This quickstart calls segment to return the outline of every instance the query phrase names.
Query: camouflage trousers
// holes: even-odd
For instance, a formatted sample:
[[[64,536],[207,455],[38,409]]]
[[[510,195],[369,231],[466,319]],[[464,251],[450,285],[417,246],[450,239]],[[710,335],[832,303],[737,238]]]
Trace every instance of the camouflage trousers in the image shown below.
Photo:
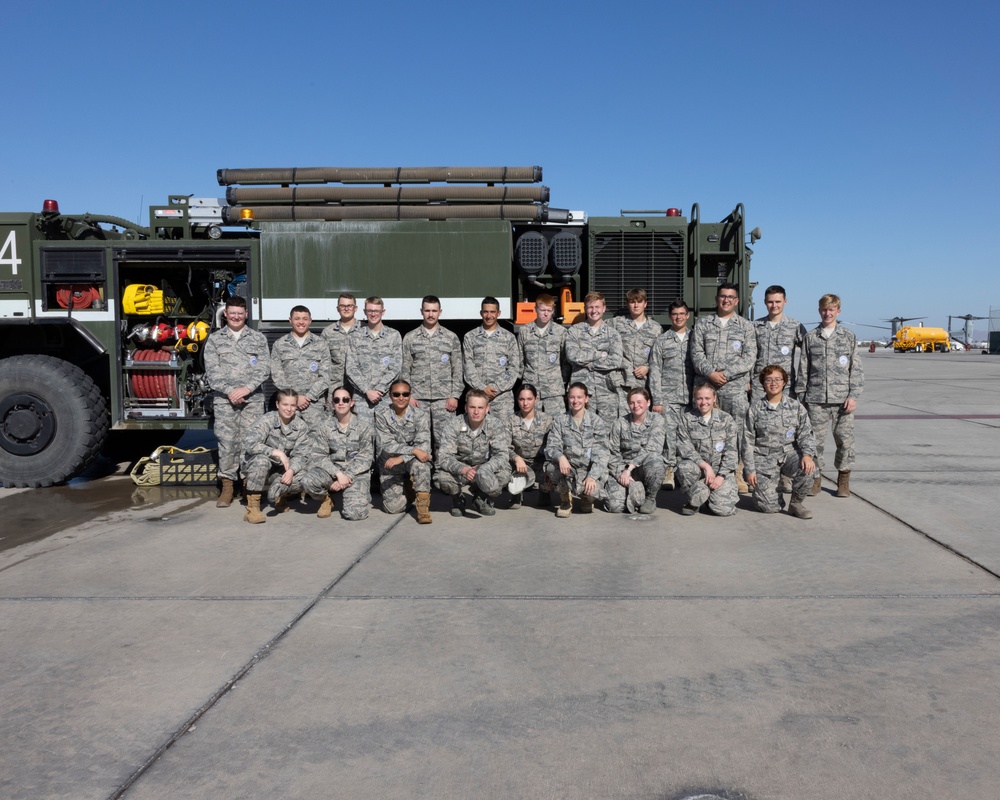
[[[665,466],[671,468],[675,467],[677,462],[677,431],[682,419],[683,414],[687,406],[683,404],[669,403],[663,405],[662,415],[665,421],[665,435],[663,455]]]
[[[557,464],[546,462],[544,470],[547,476],[560,494],[570,494],[578,497],[583,495],[583,486],[589,471],[587,467],[574,467],[569,476],[562,475]],[[597,485],[595,493],[590,496],[596,500],[604,499],[606,495],[604,481],[596,480]]]
[[[566,406],[565,393],[556,395],[548,395],[540,396],[536,405],[537,408],[555,416],[566,412]]]
[[[374,428],[376,412],[391,406],[390,394],[387,390],[379,402],[373,405],[368,400],[366,395],[362,392],[354,392],[353,397],[355,402],[354,407],[354,413],[358,418],[367,422]]]
[[[588,408],[607,422],[609,430],[612,423],[622,415],[619,412],[619,396],[612,390],[602,387],[593,391],[589,399]]]
[[[335,479],[335,475],[331,475],[325,468],[315,466],[306,470],[301,477],[302,488],[314,499],[324,499],[329,495],[342,494],[342,502],[341,515],[343,519],[353,521],[367,519],[371,503],[370,476],[367,472],[354,478],[353,482],[345,489],[338,492],[331,491],[330,486]]]
[[[310,432],[310,438],[315,442],[326,441],[325,428],[331,415],[325,406],[325,397],[317,401],[310,404],[304,411],[300,410],[295,413],[307,424]]]
[[[682,459],[677,463],[675,475],[688,505],[699,507],[707,502],[710,510],[718,516],[730,516],[736,513],[736,504],[738,500],[738,492],[734,474],[727,475],[721,487],[713,491],[704,483],[702,471],[697,462]]]
[[[250,395],[247,403],[235,406],[224,396],[217,396],[213,398],[214,431],[218,444],[219,463],[218,472],[219,477],[236,480],[239,475],[245,434],[264,413],[264,403],[263,396],[260,392]]]
[[[793,499],[803,500],[807,495],[813,481],[813,476],[806,475],[801,466],[801,457],[794,448],[790,448],[782,454],[776,454],[770,457],[755,455],[757,484],[752,493],[752,501],[757,510],[768,513],[773,513],[780,510],[778,491],[780,476],[784,475],[791,478]]]
[[[429,415],[431,424],[432,441],[436,443],[438,431],[443,431],[450,420],[456,416],[456,412],[448,411],[446,407],[447,399],[439,399],[433,400],[419,399],[419,408]]]
[[[836,447],[834,466],[838,471],[851,471],[855,464],[854,413],[845,412],[841,403],[830,404],[812,403],[807,405],[808,414],[815,438],[817,455],[816,460],[817,471],[821,472],[824,464],[824,453],[826,437],[831,427],[833,428],[833,436]]]
[[[660,488],[666,469],[663,459],[659,456],[651,456],[636,466],[632,472],[633,482],[626,488],[618,482],[616,475],[610,475],[605,484],[606,504],[609,512],[620,513],[626,510],[630,513],[637,513],[640,507],[647,497],[655,499]]]
[[[280,498],[289,494],[296,494],[302,491],[301,475],[295,474],[290,485],[282,484],[280,479],[284,472],[284,468],[280,462],[276,462],[268,455],[261,454],[250,457],[242,465],[246,493],[260,493],[267,489],[267,499],[273,504]]]
[[[476,467],[476,474],[472,483],[460,473],[455,474],[441,469],[435,470],[434,477],[434,484],[447,495],[454,496],[460,494],[463,487],[470,486],[491,497],[497,497],[510,480],[511,472],[509,464],[495,469],[487,463]]]
[[[726,384],[717,391],[717,401],[720,408],[733,417],[736,424],[737,442],[741,444],[746,423],[746,418],[749,407],[749,400],[745,384],[738,386],[734,384]],[[740,460],[742,461],[742,452]]]
[[[490,401],[489,410],[490,414],[499,419],[506,420],[514,415],[514,399],[511,391],[507,391],[499,394]]]
[[[404,462],[391,468],[386,468],[382,459],[379,464],[378,469],[380,488],[384,509],[389,514],[399,514],[405,511],[407,503],[405,493],[405,484],[407,480],[412,480],[413,489],[417,492],[429,492],[431,488],[431,462],[423,463],[416,458],[412,458],[408,462]]]

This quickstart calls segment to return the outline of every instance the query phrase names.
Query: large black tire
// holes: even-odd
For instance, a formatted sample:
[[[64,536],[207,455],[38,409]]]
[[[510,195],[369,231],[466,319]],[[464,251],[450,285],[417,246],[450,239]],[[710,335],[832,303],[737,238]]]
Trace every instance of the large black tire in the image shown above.
[[[23,355],[0,360],[0,483],[9,487],[41,487],[61,483],[81,473],[99,453],[107,435],[109,424],[106,400],[92,379],[78,367],[57,358],[39,355]]]

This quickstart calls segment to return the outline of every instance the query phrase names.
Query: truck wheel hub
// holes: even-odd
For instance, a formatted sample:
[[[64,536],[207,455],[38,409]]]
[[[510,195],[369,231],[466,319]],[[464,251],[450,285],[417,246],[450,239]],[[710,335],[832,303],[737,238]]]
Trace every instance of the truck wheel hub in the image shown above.
[[[0,447],[14,455],[28,455],[39,452],[51,442],[55,432],[55,419],[48,404],[39,398],[28,394],[11,395],[0,403]]]

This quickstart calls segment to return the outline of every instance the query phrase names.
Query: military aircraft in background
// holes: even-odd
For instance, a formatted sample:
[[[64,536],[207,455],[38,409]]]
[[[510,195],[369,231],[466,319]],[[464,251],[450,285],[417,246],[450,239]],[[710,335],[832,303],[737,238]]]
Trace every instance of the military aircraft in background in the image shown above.
[[[976,316],[971,314],[964,315],[949,315],[948,320],[948,329],[949,337],[954,339],[962,343],[966,349],[972,349],[980,345],[974,341],[974,320],[980,320],[989,319],[989,317]],[[963,320],[965,324],[960,332],[952,332],[952,319],[959,320]]]

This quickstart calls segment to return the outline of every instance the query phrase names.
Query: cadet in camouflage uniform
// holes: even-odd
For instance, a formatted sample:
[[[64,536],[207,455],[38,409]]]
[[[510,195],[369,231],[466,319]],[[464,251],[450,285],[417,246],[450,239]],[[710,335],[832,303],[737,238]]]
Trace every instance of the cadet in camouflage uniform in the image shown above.
[[[768,311],[767,317],[753,322],[756,337],[757,353],[751,384],[751,394],[753,398],[764,397],[764,389],[758,379],[765,366],[776,365],[782,367],[789,377],[784,389],[785,395],[794,397],[795,378],[806,330],[800,322],[784,315],[786,296],[784,288],[778,285],[771,285],[765,291],[765,301]]]
[[[311,317],[309,309],[299,304],[292,309],[290,316],[292,331],[274,342],[271,353],[271,378],[277,389],[290,388],[298,393],[298,413],[313,431],[320,432],[326,416],[325,402],[330,382],[331,363],[329,347],[326,340],[310,331]]]
[[[633,387],[628,394],[630,413],[612,423],[609,439],[609,475],[606,482],[607,506],[609,511],[619,513],[626,510],[631,513],[653,514],[656,509],[656,499],[665,471],[663,456],[665,429],[665,419],[660,415],[650,411],[650,394],[644,387]]]
[[[413,406],[418,406],[428,413],[433,429],[441,428],[455,414],[463,389],[463,367],[461,342],[455,334],[438,323],[441,307],[440,299],[432,294],[423,298],[420,311],[424,321],[421,326],[407,333],[402,339],[402,367],[401,378],[410,384],[412,394],[410,402]]]
[[[722,410],[713,407],[718,397],[712,384],[703,384],[694,389],[693,408],[683,415],[678,430],[677,453],[678,458],[677,473],[680,486],[685,495],[686,503],[681,513],[685,515],[693,515],[707,502],[710,510],[719,516],[730,516],[736,513],[738,494],[734,474],[738,466],[737,427],[732,417]]]
[[[592,413],[604,417],[609,424],[620,415],[617,391],[623,360],[623,349],[621,337],[612,325],[603,321],[603,315],[606,307],[603,295],[597,292],[590,292],[584,298],[586,320],[575,324],[569,329],[566,345],[566,357],[571,369],[571,382],[584,383],[590,393],[590,409]]]
[[[570,386],[567,395],[568,412],[555,417],[545,445],[546,472],[557,487],[560,497],[560,505],[556,512],[558,518],[570,517],[572,509],[572,494],[580,496],[580,513],[592,513],[594,501],[603,498],[609,460],[607,421],[587,409],[587,402],[590,396],[588,386],[575,381]]]
[[[411,384],[399,379],[390,388],[391,407],[376,411],[375,422],[378,472],[384,509],[389,514],[402,514],[406,509],[408,501],[416,503],[418,524],[432,523],[429,508],[431,481],[431,417],[423,408],[410,405]]]
[[[742,430],[746,417],[750,376],[756,361],[756,338],[752,323],[735,313],[739,299],[737,287],[732,282],[719,285],[716,297],[717,310],[715,315],[699,319],[693,331],[692,360],[696,373],[715,387],[719,406],[733,418],[741,445]],[[748,492],[741,470],[736,476],[738,491]]]
[[[267,341],[264,335],[247,327],[246,299],[237,296],[228,299],[225,308],[226,326],[210,335],[203,352],[206,377],[212,390],[214,430],[218,442],[219,470],[222,486],[216,507],[230,507],[234,496],[234,482],[238,477],[243,454],[243,440],[248,430],[264,413],[264,401],[262,385],[270,375],[270,359]]]
[[[780,510],[779,495],[779,480],[783,475],[791,481],[790,514],[803,519],[810,519],[813,514],[802,505],[811,485],[814,468],[815,443],[806,409],[794,398],[784,396],[784,388],[788,381],[788,373],[780,365],[770,365],[763,368],[759,380],[765,391],[764,395],[751,400],[744,431],[743,450],[748,483],[753,491],[753,501],[757,510],[767,513],[776,513]]]
[[[522,374],[521,351],[514,334],[498,326],[499,302],[495,297],[487,297],[482,300],[480,313],[483,324],[467,333],[463,340],[464,368],[464,379],[469,388],[484,392],[488,400],[491,412],[494,416],[507,417],[513,413],[513,401],[512,388]]]
[[[836,324],[841,310],[840,298],[832,293],[820,297],[819,306],[821,325],[807,333],[803,348],[799,376],[798,396],[806,406],[815,437],[817,471],[810,494],[818,494],[820,490],[825,440],[831,425],[836,446],[835,467],[838,471],[838,487],[835,496],[846,497],[850,495],[849,476],[855,464],[854,433],[854,411],[864,386],[863,370],[854,332]]]
[[[334,414],[326,418],[322,439],[315,444],[312,464],[301,477],[301,485],[310,496],[323,501],[317,513],[318,518],[330,518],[333,508],[333,493],[343,492],[341,515],[344,520],[355,521],[367,519],[371,502],[370,490],[371,482],[370,475],[374,457],[374,435],[371,425],[353,414],[354,400],[343,386],[334,388],[333,397]]]
[[[355,318],[356,307],[356,299],[351,293],[342,293],[338,299],[338,311],[340,319],[332,323],[323,330],[321,334],[328,344],[331,358],[331,372],[329,392],[338,386],[346,385],[346,361],[349,339],[360,332],[361,327]]]
[[[663,486],[674,489],[674,471],[677,463],[676,448],[677,432],[682,416],[690,406],[695,374],[691,353],[692,337],[687,327],[691,311],[683,300],[676,300],[668,307],[672,325],[655,340],[650,356],[649,386],[652,399],[652,410],[663,415],[665,422],[665,435],[664,458],[666,469]]]
[[[484,392],[472,388],[466,395],[466,411],[463,416],[454,418],[444,427],[438,438],[434,480],[439,489],[453,498],[452,516],[462,516],[465,510],[465,501],[461,493],[464,486],[470,486],[474,495],[476,510],[485,517],[495,515],[494,501],[511,478],[511,469],[509,461],[510,439],[506,421],[489,413],[489,401]]]
[[[355,397],[355,413],[361,418],[373,424],[375,408],[389,406],[387,394],[390,386],[399,377],[402,366],[402,338],[397,330],[383,325],[384,303],[379,296],[366,297],[364,309],[367,321],[357,335],[349,337],[346,368],[348,385]]]
[[[518,329],[517,335],[523,358],[523,382],[535,386],[538,393],[538,408],[551,414],[565,411],[565,390],[569,370],[564,355],[567,333],[564,327],[552,321],[556,300],[551,294],[540,294],[535,300],[536,319]]]
[[[269,483],[268,498],[278,512],[286,510],[285,495],[301,493],[300,475],[307,466],[312,452],[311,430],[297,412],[298,397],[293,390],[279,389],[276,397],[277,410],[264,414],[248,431],[244,440],[245,457],[242,469],[247,493],[247,509],[244,520],[255,524],[267,522],[260,509],[260,497],[263,490]]]
[[[619,417],[630,413],[628,398],[629,390],[633,388],[648,388],[649,364],[653,344],[662,332],[660,324],[646,317],[647,293],[643,288],[630,289],[626,296],[629,313],[629,317],[619,316],[612,318],[611,324],[618,332],[622,340],[623,352],[623,378],[618,388],[619,404]]]
[[[523,383],[517,397],[518,413],[508,418],[511,441],[510,459],[512,468],[512,475],[508,490],[512,496],[512,509],[522,505],[522,494],[525,488],[530,488],[538,481],[539,507],[550,505],[550,493],[553,488],[548,476],[544,473],[544,444],[554,418],[537,407],[538,389],[530,383]],[[515,482],[523,479],[523,485],[519,488]]]

